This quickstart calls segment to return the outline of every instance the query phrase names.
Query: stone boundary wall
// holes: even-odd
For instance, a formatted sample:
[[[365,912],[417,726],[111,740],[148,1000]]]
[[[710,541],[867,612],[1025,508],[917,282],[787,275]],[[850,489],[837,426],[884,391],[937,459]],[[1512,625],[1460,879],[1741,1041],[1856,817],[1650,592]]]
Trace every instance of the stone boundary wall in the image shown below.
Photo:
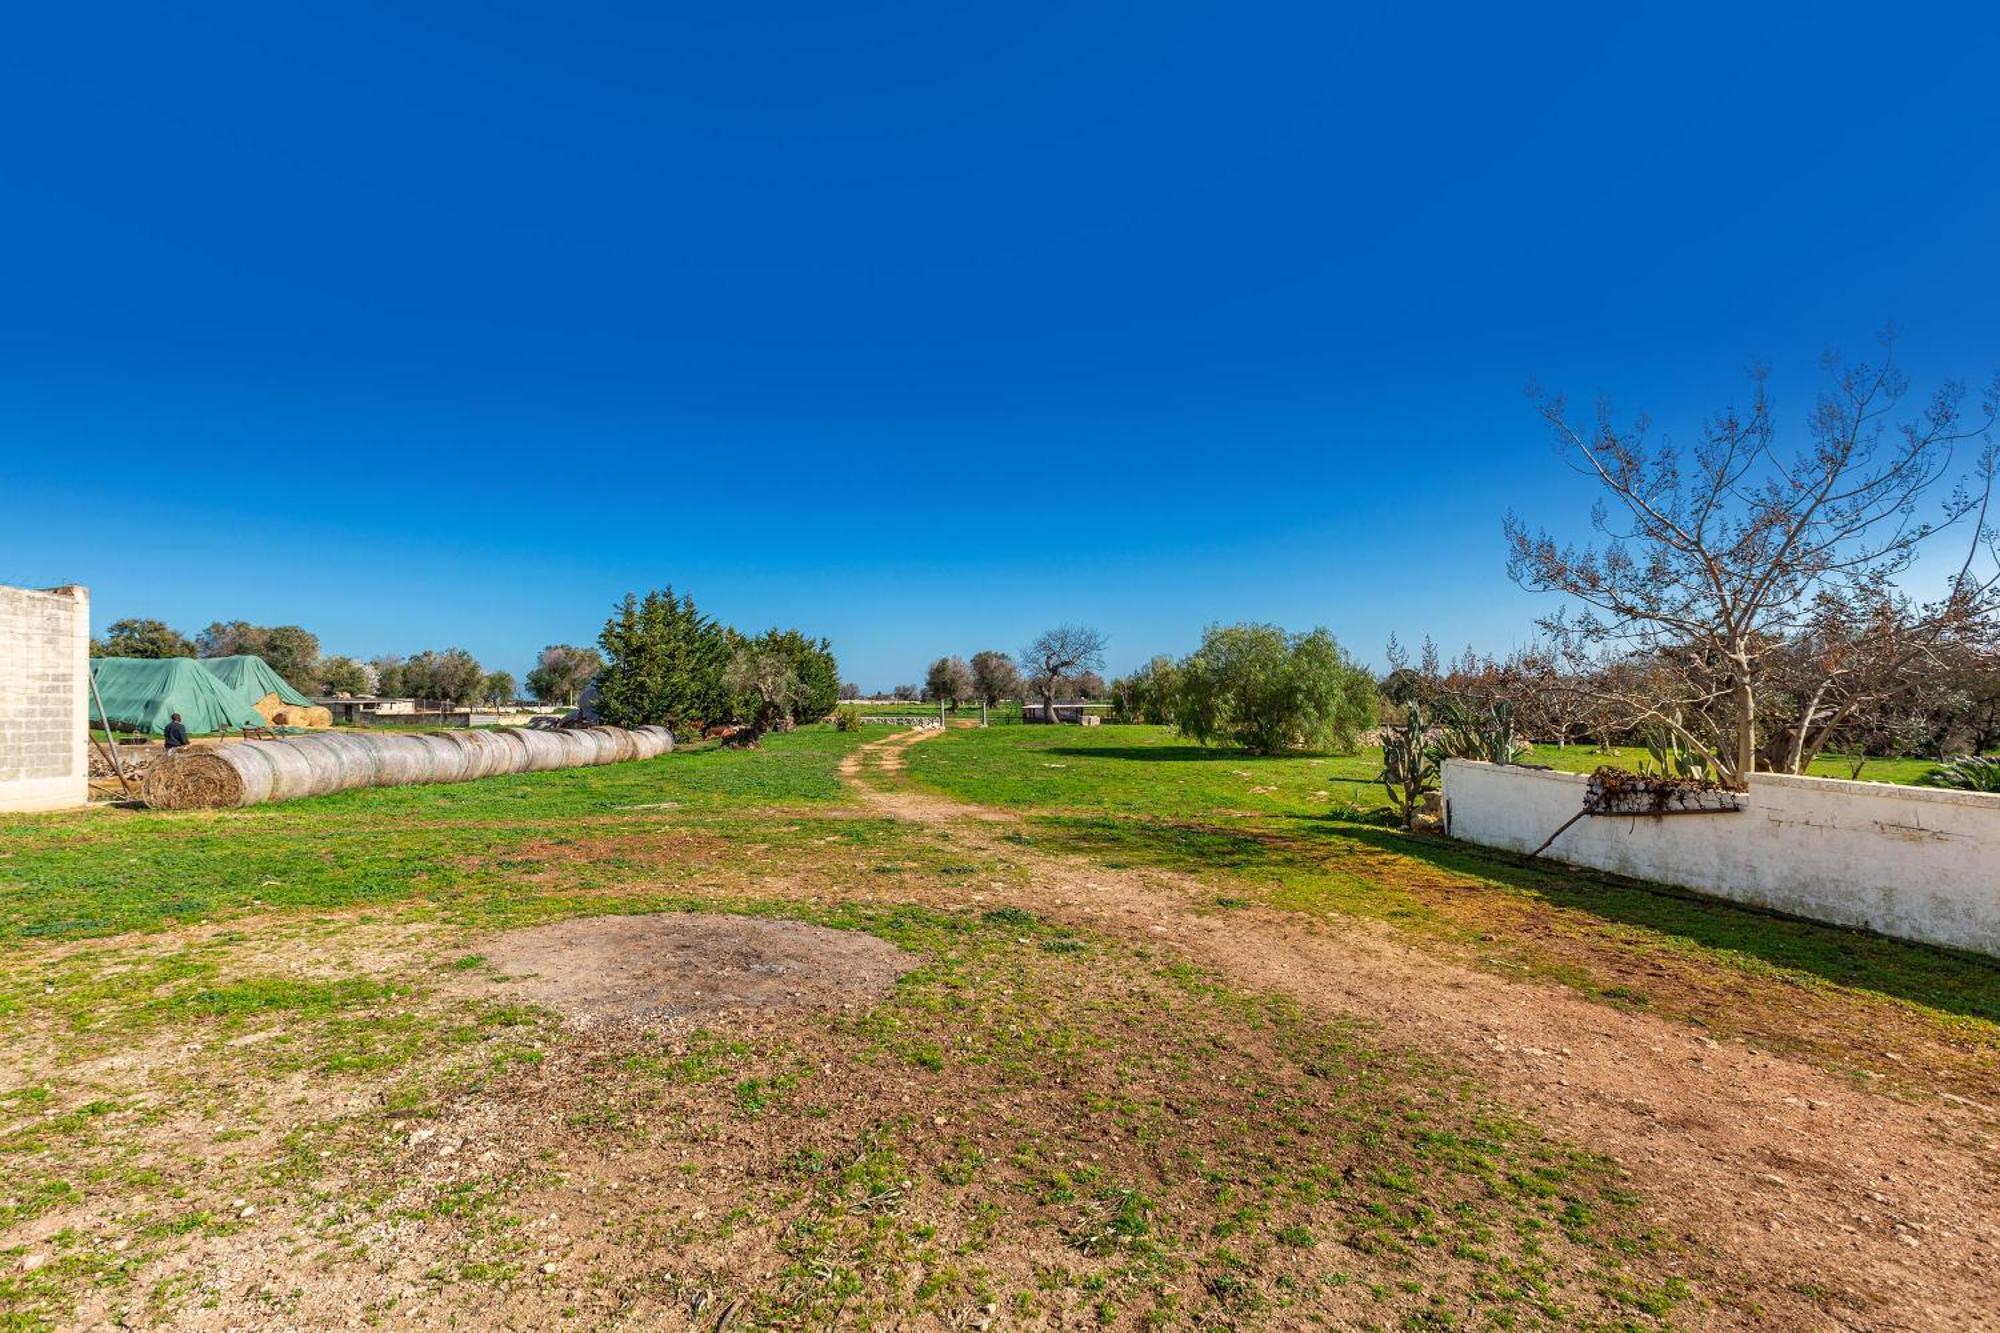
[[[49,810],[84,805],[88,801],[89,636],[88,591],[80,586],[38,591],[0,585],[0,812]]]
[[[1543,857],[1701,891],[1723,898],[1837,925],[1861,927],[1906,940],[1962,948],[2000,957],[2000,795],[1805,777],[1760,775],[1752,780],[1742,813],[1701,815],[1585,817],[1563,832]],[[1450,759],[1444,766],[1443,793],[1447,831],[1456,838],[1509,851],[1531,852],[1582,808],[1587,776]]]

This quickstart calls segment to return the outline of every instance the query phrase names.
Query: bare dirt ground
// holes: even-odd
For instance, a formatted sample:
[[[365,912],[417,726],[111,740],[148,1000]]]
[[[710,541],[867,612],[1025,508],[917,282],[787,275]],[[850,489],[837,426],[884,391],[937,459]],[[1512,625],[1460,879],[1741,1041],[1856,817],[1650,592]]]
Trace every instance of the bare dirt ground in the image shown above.
[[[604,916],[561,921],[501,935],[485,952],[484,962],[507,978],[497,984],[483,979],[464,987],[483,995],[507,995],[552,1009],[582,1027],[606,1020],[669,1020],[746,1010],[847,1008],[879,998],[922,960],[872,936],[789,921],[676,913],[644,916]]]
[[[1019,864],[1027,873],[1022,907],[1090,927],[1168,942],[1246,986],[1285,993],[1320,1011],[1377,1023],[1384,1039],[1455,1061],[1550,1128],[1620,1162],[1663,1226],[1709,1258],[1750,1327],[1949,1329],[2000,1328],[2000,1128],[1991,1109],[1977,1105],[1916,1105],[1862,1089],[1819,1067],[1736,1043],[1720,1044],[1679,1022],[1614,1010],[1547,983],[1515,982],[1434,958],[1366,922],[1326,924],[1291,913],[1251,908],[1219,916],[1197,910],[1213,893],[1185,875],[1113,870],[1025,847],[1003,836],[1013,817],[909,789],[895,781],[907,748],[934,733],[914,732],[869,744],[842,769],[875,812],[936,826],[958,845]]]

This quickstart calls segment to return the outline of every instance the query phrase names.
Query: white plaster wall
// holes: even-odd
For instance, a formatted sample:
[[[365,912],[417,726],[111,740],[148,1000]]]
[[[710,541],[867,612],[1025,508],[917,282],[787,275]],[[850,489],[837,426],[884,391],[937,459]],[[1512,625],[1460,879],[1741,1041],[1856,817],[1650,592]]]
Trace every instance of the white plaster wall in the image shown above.
[[[2000,956],[2000,796],[1805,777],[1761,775],[1752,780],[1742,813],[1659,817],[1586,817],[1560,835],[1545,857],[1687,888],[1812,919]],[[1463,840],[1512,851],[1531,852],[1581,809],[1587,777],[1452,759],[1445,764],[1443,784],[1448,831]]]
[[[89,618],[87,590],[77,586],[39,592],[0,585],[0,811],[48,810],[83,805],[88,799]]]

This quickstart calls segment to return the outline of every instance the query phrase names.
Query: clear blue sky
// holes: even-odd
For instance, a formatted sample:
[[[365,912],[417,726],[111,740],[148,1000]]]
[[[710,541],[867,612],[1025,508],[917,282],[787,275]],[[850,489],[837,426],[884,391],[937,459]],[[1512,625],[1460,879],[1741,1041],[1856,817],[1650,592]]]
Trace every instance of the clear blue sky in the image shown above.
[[[1861,350],[1892,319],[1917,378],[1984,378],[2000,361],[2000,21],[1992,7],[1526,7],[767,5],[358,5],[18,7],[0,53],[0,582],[91,584],[98,615],[302,623],[355,655],[460,645],[519,673],[545,641],[588,641],[619,594],[669,582],[738,625],[795,624],[833,638],[848,676],[872,688],[915,679],[935,654],[1017,646],[1049,622],[1088,620],[1110,634],[1113,670],[1190,645],[1210,620],[1322,624],[1373,662],[1390,632],[1504,651],[1546,606],[1504,580],[1504,510],[1580,529],[1589,498],[1556,460],[1522,390],[1531,381],[1640,408],[1683,435],[1767,360],[1789,421],[1804,415],[1824,346]]]

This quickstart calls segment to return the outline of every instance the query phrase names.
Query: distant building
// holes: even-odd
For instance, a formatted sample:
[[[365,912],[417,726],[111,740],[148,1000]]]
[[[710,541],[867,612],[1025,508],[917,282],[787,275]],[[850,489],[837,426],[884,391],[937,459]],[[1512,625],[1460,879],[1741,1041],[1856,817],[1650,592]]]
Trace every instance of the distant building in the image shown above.
[[[1053,705],[1054,723],[1092,726],[1101,724],[1100,712],[1107,706],[1078,701],[1068,702],[1059,701]],[[1047,706],[1038,701],[1029,701],[1022,704],[1023,723],[1046,724],[1051,720],[1047,715]]]
[[[315,704],[329,709],[336,724],[363,725],[378,718],[394,719],[400,716],[408,718],[419,712],[417,700],[409,698],[395,698],[376,696],[334,695],[314,697]]]

